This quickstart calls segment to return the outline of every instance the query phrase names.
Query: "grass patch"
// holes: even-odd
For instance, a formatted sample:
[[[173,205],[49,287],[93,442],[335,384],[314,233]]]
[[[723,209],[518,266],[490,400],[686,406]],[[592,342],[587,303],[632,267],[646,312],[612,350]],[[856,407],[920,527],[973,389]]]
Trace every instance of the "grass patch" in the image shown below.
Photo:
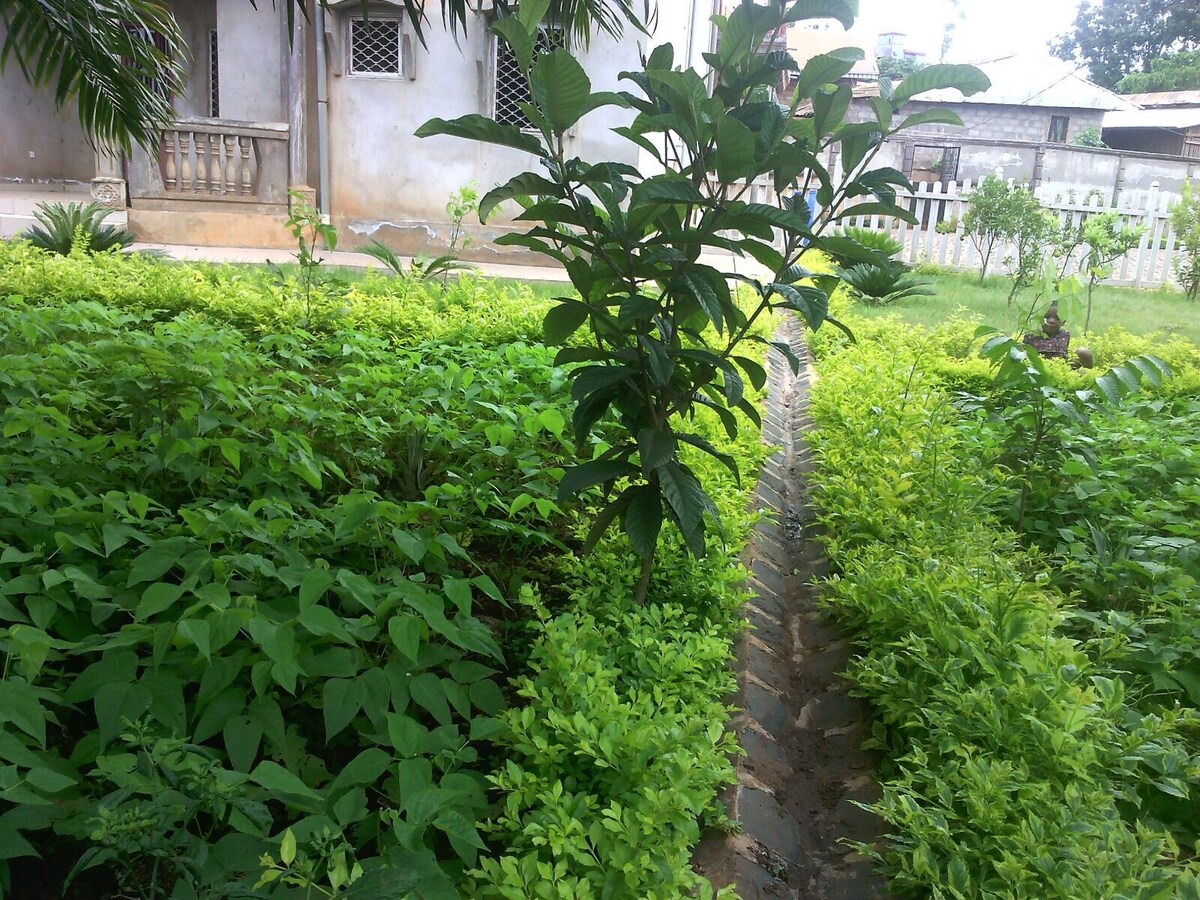
[[[977,278],[969,275],[945,273],[929,276],[937,295],[910,297],[878,309],[856,304],[855,313],[868,318],[897,313],[907,322],[933,328],[944,323],[957,312],[965,308],[990,324],[1008,331],[1019,330],[1032,302],[1032,295],[1022,294],[1010,308],[1006,303],[1009,281],[1002,277],[989,277],[982,286]],[[1091,332],[1102,332],[1118,325],[1135,334],[1163,333],[1182,336],[1200,345],[1200,304],[1188,302],[1183,292],[1172,290],[1144,290],[1120,287],[1100,286],[1095,293]],[[1073,343],[1080,344],[1082,336],[1082,313],[1066,325],[1072,331]],[[1048,301],[1039,304],[1039,313]]]

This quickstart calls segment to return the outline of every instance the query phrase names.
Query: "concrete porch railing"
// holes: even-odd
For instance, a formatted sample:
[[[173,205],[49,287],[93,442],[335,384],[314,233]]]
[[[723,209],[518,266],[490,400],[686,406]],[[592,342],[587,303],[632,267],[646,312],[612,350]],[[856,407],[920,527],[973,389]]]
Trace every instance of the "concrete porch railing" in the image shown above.
[[[289,164],[289,125],[282,123],[246,122],[206,118],[185,118],[163,131],[158,145],[151,153],[135,148],[128,162],[129,226],[141,241],[203,246],[289,247],[295,243],[285,226],[288,210]]]
[[[263,123],[201,118],[179,119],[173,127],[163,131],[155,156],[139,148],[130,157],[128,178],[131,206],[149,208],[179,208],[138,201],[170,201],[174,204],[201,201],[283,207],[288,203],[288,126],[283,123]]]

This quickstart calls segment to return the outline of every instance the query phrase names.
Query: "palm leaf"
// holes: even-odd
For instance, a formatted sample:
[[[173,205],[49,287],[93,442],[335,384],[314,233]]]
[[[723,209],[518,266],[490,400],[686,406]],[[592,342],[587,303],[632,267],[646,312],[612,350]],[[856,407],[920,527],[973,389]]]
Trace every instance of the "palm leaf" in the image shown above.
[[[51,87],[58,108],[75,100],[81,123],[88,134],[128,151],[133,143],[149,148],[157,142],[160,130],[173,118],[169,97],[181,91],[187,70],[188,49],[172,12],[156,0],[0,0],[0,20],[5,32],[0,49],[0,72],[15,62],[31,85]],[[161,39],[161,48],[144,36],[152,33]]]

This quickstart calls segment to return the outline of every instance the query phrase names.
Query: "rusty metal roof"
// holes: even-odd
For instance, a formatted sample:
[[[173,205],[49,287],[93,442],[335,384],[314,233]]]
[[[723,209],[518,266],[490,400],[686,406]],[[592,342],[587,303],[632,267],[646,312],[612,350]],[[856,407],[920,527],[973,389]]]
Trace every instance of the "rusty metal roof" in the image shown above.
[[[1200,90],[1186,91],[1156,92],[1126,94],[1121,96],[1140,107],[1147,108],[1200,106]]]

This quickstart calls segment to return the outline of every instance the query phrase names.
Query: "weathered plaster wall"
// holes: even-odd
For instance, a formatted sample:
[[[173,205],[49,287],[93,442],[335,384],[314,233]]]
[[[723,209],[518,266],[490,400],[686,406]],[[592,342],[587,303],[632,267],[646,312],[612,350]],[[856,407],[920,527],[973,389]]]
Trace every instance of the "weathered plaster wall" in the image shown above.
[[[522,171],[538,168],[533,155],[449,137],[415,138],[414,131],[431,117],[451,118],[470,113],[487,113],[491,84],[491,50],[480,19],[472,16],[466,35],[456,42],[432,17],[427,35],[428,48],[412,39],[416,78],[351,76],[346,73],[344,40],[334,40],[330,46],[331,197],[334,220],[343,226],[345,241],[365,240],[390,223],[405,229],[415,223],[445,221],[447,197],[460,186],[473,181],[482,192]],[[628,111],[600,110],[584,118],[568,141],[568,152],[590,160],[612,159],[637,163],[636,147],[610,133],[612,126],[630,120]],[[637,46],[631,39],[619,44],[600,36],[579,57],[597,89],[618,89],[618,72],[636,66]],[[335,16],[332,26],[343,36],[347,18],[357,12],[358,4]]]
[[[184,92],[172,98],[176,114],[182,117],[194,116],[205,117],[209,114],[208,104],[210,87],[209,58],[209,32],[218,26],[216,0],[176,0],[171,6],[190,51],[190,63]]]
[[[218,32],[221,118],[244,121],[267,122],[286,121],[283,74],[287,48],[280,5],[284,0],[257,3],[257,9],[247,0],[216,0],[216,25]]]
[[[94,175],[95,157],[79,122],[74,104],[69,104],[61,110],[55,111],[53,92],[44,88],[35,90],[28,85],[15,61],[10,59],[0,79],[0,187],[9,182],[73,180],[88,182]],[[0,24],[0,40],[4,40],[4,27]]]

